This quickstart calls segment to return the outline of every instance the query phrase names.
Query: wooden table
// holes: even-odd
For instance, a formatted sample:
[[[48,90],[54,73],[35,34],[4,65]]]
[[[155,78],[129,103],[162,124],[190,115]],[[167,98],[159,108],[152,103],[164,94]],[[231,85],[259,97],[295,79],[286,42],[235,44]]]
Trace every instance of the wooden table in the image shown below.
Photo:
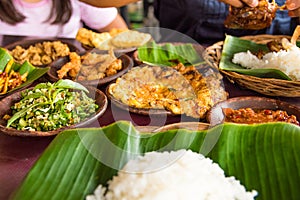
[[[18,186],[44,150],[51,142],[55,136],[45,137],[18,137],[10,136],[0,133],[0,200],[8,199],[9,197]],[[88,126],[93,127],[102,127],[119,120],[125,120],[130,121],[137,126],[161,126],[172,123],[188,121],[196,121],[192,118],[183,116],[171,116],[159,118],[155,117],[144,116],[128,112],[114,106],[109,103],[108,108],[102,117]],[[224,78],[224,85],[226,90],[229,94],[229,97],[246,96],[264,96],[258,93],[245,89],[243,89],[236,85],[231,84],[228,80]],[[16,36],[0,36],[0,46],[4,46],[18,40],[28,39],[27,38]],[[274,97],[277,99],[291,103],[300,107],[300,98],[284,98]],[[73,40],[61,39],[66,41],[71,42],[79,48],[81,48],[80,44]],[[103,91],[105,90],[105,86],[99,88]]]

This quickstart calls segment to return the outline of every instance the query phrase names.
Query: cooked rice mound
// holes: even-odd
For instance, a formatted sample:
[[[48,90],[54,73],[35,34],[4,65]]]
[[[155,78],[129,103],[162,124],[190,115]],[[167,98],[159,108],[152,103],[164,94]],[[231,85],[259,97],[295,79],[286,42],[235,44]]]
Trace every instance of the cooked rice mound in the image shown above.
[[[299,65],[300,61],[300,48],[299,48],[295,45],[291,46],[288,46],[290,47],[286,50],[281,50],[277,52],[270,52],[266,54],[260,59],[255,55],[250,52],[251,51],[237,53],[235,54],[232,60],[233,63],[238,64],[246,68],[254,69],[265,68],[273,69],[277,69],[283,72],[287,75],[293,80],[298,81],[300,80],[300,69]]]
[[[227,200],[248,200],[253,199],[257,195],[256,191],[247,192],[244,186],[237,180],[233,177],[225,177],[224,172],[219,166],[210,159],[206,158],[202,155],[188,150],[181,150],[174,152],[154,152],[146,153],[144,157],[140,157],[134,160],[129,161],[125,166],[108,184],[108,189],[99,184],[93,195],[87,196],[86,200],[172,200]]]

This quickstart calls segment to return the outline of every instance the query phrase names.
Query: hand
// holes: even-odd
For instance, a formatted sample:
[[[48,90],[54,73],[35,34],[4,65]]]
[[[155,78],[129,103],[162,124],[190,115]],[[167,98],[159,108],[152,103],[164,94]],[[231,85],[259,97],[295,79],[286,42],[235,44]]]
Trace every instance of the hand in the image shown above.
[[[245,4],[246,4],[251,7],[256,7],[258,4],[258,0],[218,0],[220,1],[233,6],[236,7],[241,7]],[[298,0],[289,0],[292,1],[300,1]]]
[[[284,5],[286,5],[288,10],[289,10],[289,16],[294,17],[300,17],[300,1],[298,0],[286,0],[286,4]]]

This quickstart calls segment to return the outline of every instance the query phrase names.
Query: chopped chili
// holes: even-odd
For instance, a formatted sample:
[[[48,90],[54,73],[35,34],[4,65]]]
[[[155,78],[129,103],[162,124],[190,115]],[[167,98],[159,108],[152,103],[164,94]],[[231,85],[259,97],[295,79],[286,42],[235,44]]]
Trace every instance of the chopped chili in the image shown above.
[[[299,125],[299,123],[295,115],[288,115],[286,111],[280,110],[274,110],[264,109],[256,110],[249,108],[244,108],[235,110],[231,108],[223,108],[223,112],[225,116],[225,122],[243,123],[248,124],[258,123],[273,122],[285,122],[292,123],[298,125]]]

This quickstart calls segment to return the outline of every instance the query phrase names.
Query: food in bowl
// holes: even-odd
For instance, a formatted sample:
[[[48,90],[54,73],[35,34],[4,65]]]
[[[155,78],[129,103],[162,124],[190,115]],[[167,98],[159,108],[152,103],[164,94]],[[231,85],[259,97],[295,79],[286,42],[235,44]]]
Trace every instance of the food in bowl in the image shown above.
[[[113,54],[115,53],[111,50],[105,54],[101,54],[94,52],[88,52],[81,56],[74,52],[70,53],[69,56],[70,61],[63,65],[57,72],[58,78],[61,79],[70,77],[73,80],[83,81],[84,80],[96,80],[111,76],[117,73],[123,69],[122,60],[118,58]]]
[[[223,112],[225,116],[225,122],[241,123],[250,124],[256,123],[275,122],[285,122],[292,123],[298,125],[299,125],[299,121],[297,119],[295,115],[288,115],[286,111],[280,110],[260,109],[244,108],[233,110],[235,109],[229,108],[223,108]]]
[[[227,94],[221,84],[220,79],[214,72],[205,78],[194,66],[185,66],[180,63],[178,65],[171,67],[150,66],[136,67],[131,70],[121,77],[116,80],[116,83],[110,85],[108,89],[108,93],[121,102],[132,107],[144,109],[165,109],[172,112],[174,114],[185,114],[188,116],[196,118],[204,118],[207,112],[214,104],[227,98]]]
[[[32,89],[27,89],[21,93],[21,99],[11,107],[11,114],[6,114],[3,118],[8,121],[6,127],[11,127],[18,130],[37,131],[51,131],[59,128],[76,124],[86,119],[97,111],[98,105],[94,102],[96,101],[85,94],[89,91],[83,86],[70,80],[61,80],[55,83],[41,83],[37,85]]]
[[[141,199],[145,200],[160,199],[182,199],[197,200],[201,199],[210,200],[231,199],[240,200],[248,200],[253,199],[258,194],[255,190],[247,192],[244,186],[232,176],[226,177],[222,168],[216,163],[200,154],[187,150],[181,150],[169,152],[150,152],[142,156],[128,162],[108,184],[107,188],[101,185],[97,187],[93,195],[88,195],[86,200],[94,200],[98,199],[109,200],[115,200],[119,199],[134,200]]]
[[[59,57],[67,56],[70,52],[70,49],[68,45],[59,41],[45,41],[43,42],[39,42],[29,46],[28,48],[25,48],[20,45],[18,45],[10,51],[12,55],[16,62],[21,64],[27,61],[34,65],[45,65],[49,64]]]
[[[29,74],[27,69],[27,71],[22,70],[22,75],[19,71],[24,68],[33,68],[30,63],[26,62],[22,65],[18,65],[13,58],[6,49],[2,48],[0,48],[0,95],[3,95],[15,88],[16,88],[26,82],[28,74]]]

